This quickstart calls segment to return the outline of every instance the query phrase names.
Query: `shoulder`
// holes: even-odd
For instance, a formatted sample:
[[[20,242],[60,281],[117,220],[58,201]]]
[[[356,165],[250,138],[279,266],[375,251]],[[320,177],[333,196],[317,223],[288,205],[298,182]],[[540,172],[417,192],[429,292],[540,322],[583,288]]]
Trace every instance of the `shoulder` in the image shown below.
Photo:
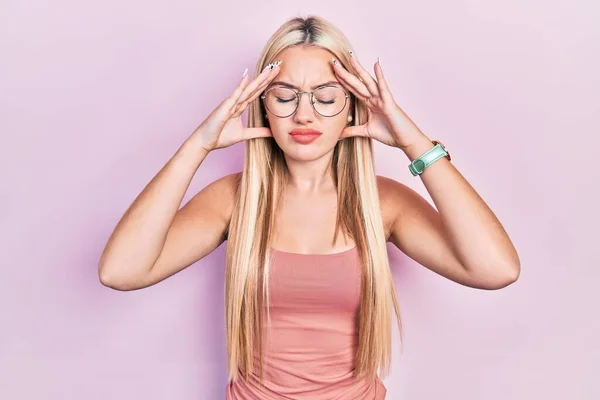
[[[380,197],[380,200],[388,200],[401,196],[409,195],[416,192],[412,189],[406,185],[391,178],[377,174],[376,179],[377,179],[378,193]]]
[[[418,209],[423,203],[426,200],[414,190],[408,186],[391,178],[380,175],[376,175],[380,207],[387,239],[391,234],[392,229],[397,220],[401,219],[405,215]]]
[[[240,181],[241,183],[242,172],[237,172],[225,175],[206,186],[206,189],[219,193],[224,196],[230,196],[235,195],[239,187]]]
[[[227,200],[237,192],[242,173],[240,171],[235,173],[227,174],[209,183],[203,188],[198,193],[196,196],[201,195],[210,197],[213,200]]]
[[[239,189],[242,175],[242,172],[236,172],[225,175],[206,186],[205,190],[210,193],[211,200],[215,202],[215,206],[230,209],[232,208]]]
[[[182,210],[185,218],[204,221],[204,226],[210,226],[211,223],[223,230],[223,236],[226,240],[238,192],[239,184],[241,180],[242,172],[236,172],[221,177],[211,182],[203,188],[186,204]]]
[[[208,210],[225,220],[229,221],[235,201],[242,172],[236,172],[221,177],[209,183],[193,197],[188,206],[198,212],[204,212]]]

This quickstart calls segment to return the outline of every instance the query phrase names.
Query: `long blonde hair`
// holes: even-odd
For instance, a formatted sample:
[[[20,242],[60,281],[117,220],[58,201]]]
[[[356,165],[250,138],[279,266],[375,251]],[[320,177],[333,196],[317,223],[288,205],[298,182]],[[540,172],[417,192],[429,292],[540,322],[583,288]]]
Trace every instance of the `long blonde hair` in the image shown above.
[[[238,193],[228,232],[225,290],[225,313],[229,380],[236,380],[240,371],[246,380],[254,370],[254,358],[258,357],[261,382],[263,375],[263,309],[269,315],[269,254],[277,208],[286,182],[286,166],[282,151],[272,138],[259,138],[246,141],[244,169],[238,187]],[[359,378],[388,375],[390,366],[392,342],[391,310],[395,311],[401,337],[402,333],[401,317],[389,264],[373,159],[371,138],[354,137],[338,141],[333,154],[332,165],[337,186],[338,206],[334,244],[339,230],[354,239],[362,265],[361,297],[358,318],[358,344],[354,375]],[[260,72],[268,63],[273,62],[281,51],[292,46],[315,46],[329,50],[345,68],[355,73],[349,62],[350,43],[340,30],[320,17],[311,16],[307,18],[294,18],[287,21],[271,36],[257,62],[256,71]],[[267,126],[262,103],[258,99],[249,106],[248,127]],[[351,112],[355,124],[364,124],[368,118],[365,105],[353,96]]]

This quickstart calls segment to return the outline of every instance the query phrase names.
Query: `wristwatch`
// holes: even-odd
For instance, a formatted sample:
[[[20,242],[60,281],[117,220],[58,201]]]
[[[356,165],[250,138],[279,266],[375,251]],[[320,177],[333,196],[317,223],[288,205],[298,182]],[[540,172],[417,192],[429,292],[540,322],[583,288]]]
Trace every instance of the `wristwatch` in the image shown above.
[[[408,167],[413,176],[420,175],[427,167],[435,162],[440,159],[445,157],[449,160],[452,160],[449,153],[441,142],[434,140],[431,141],[435,146],[421,155],[410,163]]]

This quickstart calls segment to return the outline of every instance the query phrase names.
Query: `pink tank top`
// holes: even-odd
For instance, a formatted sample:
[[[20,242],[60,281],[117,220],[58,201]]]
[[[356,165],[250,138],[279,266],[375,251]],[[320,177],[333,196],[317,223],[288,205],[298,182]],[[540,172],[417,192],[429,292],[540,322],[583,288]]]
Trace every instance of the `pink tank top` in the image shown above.
[[[226,400],[337,399],[342,400],[385,400],[386,389],[379,378],[358,380],[352,377],[357,340],[356,316],[360,301],[361,271],[357,247],[339,253],[322,255],[291,253],[272,249],[270,288],[271,337],[270,344],[265,340],[264,359],[264,385],[260,384],[253,374],[247,383],[241,378],[226,385]]]

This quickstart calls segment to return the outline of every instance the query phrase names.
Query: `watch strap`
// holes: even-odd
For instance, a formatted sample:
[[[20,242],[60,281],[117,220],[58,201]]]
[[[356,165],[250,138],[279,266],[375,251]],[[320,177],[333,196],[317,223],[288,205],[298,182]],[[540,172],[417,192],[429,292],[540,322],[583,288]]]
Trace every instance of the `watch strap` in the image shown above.
[[[446,157],[449,159],[449,155],[445,148],[438,142],[434,142],[435,146],[424,153],[422,155],[411,162],[408,167],[413,176],[420,175],[427,167],[435,162],[440,159]]]

